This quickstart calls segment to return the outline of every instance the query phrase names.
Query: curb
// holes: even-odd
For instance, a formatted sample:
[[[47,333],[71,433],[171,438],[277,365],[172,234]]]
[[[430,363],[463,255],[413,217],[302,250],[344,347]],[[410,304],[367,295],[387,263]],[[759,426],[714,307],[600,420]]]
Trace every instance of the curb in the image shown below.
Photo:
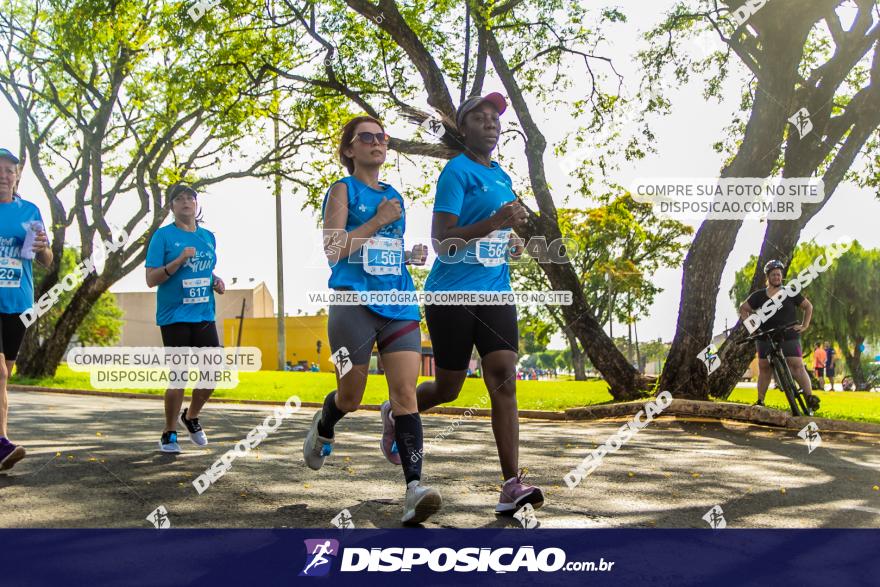
[[[727,402],[718,402],[678,399],[673,399],[670,405],[663,411],[662,416],[674,416],[697,417],[719,420],[734,420],[755,424],[800,430],[810,422],[814,422],[823,432],[850,432],[880,434],[880,424],[812,417],[795,417],[786,412],[765,407]],[[650,399],[630,402],[565,409],[566,420],[587,420],[631,416],[643,409]]]
[[[794,417],[785,412],[764,407],[727,402],[717,402],[693,400],[674,399],[659,417],[677,416],[740,421],[753,424],[800,430],[810,422],[814,422],[823,432],[854,432],[880,435],[880,424],[822,418]],[[520,418],[554,421],[581,421],[610,419],[633,416],[644,408],[651,400],[637,401],[572,408],[563,411],[519,410]],[[10,384],[7,389],[15,391],[52,393],[134,399],[164,400],[164,396],[121,392],[105,392],[99,391]],[[465,415],[491,417],[491,409],[447,406],[439,406],[422,413],[460,416]],[[284,401],[258,400],[239,400],[216,397],[211,403],[275,406],[284,405]],[[320,408],[324,404],[316,402],[301,402],[302,407]],[[358,409],[378,411],[381,405],[365,404]]]

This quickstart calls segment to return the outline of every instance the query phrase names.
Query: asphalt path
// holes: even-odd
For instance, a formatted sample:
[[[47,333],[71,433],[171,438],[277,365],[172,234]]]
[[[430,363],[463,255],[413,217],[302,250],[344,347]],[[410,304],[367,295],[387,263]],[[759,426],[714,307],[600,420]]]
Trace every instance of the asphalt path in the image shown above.
[[[360,411],[347,417],[337,426],[337,442],[323,469],[315,473],[304,465],[300,447],[315,408],[300,408],[248,455],[235,458],[228,473],[199,495],[192,482],[268,416],[272,408],[209,403],[200,417],[211,443],[199,449],[181,432],[182,454],[175,456],[157,452],[163,419],[161,401],[10,391],[10,437],[28,449],[28,457],[0,476],[0,527],[57,528],[108,527],[151,527],[147,517],[162,505],[171,527],[287,527],[330,528],[344,509],[356,528],[399,528],[404,488],[401,470],[384,460],[379,449],[380,423],[377,411]],[[660,418],[638,433],[572,490],[562,479],[590,451],[610,438],[625,420],[567,422],[521,419],[521,466],[528,467],[528,481],[545,489],[546,505],[534,513],[538,528],[654,527],[675,528],[710,528],[703,516],[719,505],[727,528],[760,528],[879,527],[880,515],[880,436],[820,432],[821,444],[811,452],[796,432],[739,423]],[[437,439],[425,460],[423,482],[440,490],[445,506],[424,526],[454,528],[497,527],[522,528],[522,520],[494,515],[501,478],[489,419],[476,417],[423,415],[426,440]]]

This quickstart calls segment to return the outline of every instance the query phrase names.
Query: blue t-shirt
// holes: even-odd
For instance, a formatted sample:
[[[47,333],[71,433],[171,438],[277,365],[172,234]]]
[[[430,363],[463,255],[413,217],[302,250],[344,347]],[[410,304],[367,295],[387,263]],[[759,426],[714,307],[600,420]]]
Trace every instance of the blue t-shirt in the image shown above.
[[[493,215],[505,203],[515,200],[511,179],[494,160],[489,168],[461,154],[448,162],[441,173],[437,185],[433,211],[458,215],[457,226],[466,226],[477,223]],[[502,229],[468,244],[463,254],[460,250],[453,256],[439,257],[434,263],[425,285],[425,291],[510,291],[510,279],[507,261],[507,244],[511,229]]]
[[[190,258],[169,278],[158,286],[156,319],[159,326],[182,322],[191,323],[215,320],[215,304],[213,288],[213,271],[216,265],[216,240],[212,232],[200,227],[194,232],[182,230],[172,223],[158,229],[151,238],[146,255],[146,267],[151,268],[161,267],[176,259],[186,247],[195,247],[196,255]]]
[[[24,242],[28,225],[36,220],[42,223],[41,213],[35,205],[14,194],[12,201],[7,203],[0,203],[0,313],[10,313],[19,314],[32,307],[34,300],[34,288],[32,267],[33,263],[31,259],[22,259],[21,248]]]
[[[351,175],[334,183],[342,183],[347,187],[348,209],[345,230],[350,233],[375,215],[383,197],[389,200],[396,199],[400,200],[402,213],[398,220],[381,228],[372,240],[349,256],[331,265],[331,275],[328,286],[334,289],[360,291],[415,291],[415,287],[404,258],[405,211],[403,197],[391,186],[381,182],[379,191],[371,187]],[[390,305],[365,305],[369,309],[382,317],[399,320],[421,320],[419,305]],[[322,205],[322,219],[330,192],[329,188]]]

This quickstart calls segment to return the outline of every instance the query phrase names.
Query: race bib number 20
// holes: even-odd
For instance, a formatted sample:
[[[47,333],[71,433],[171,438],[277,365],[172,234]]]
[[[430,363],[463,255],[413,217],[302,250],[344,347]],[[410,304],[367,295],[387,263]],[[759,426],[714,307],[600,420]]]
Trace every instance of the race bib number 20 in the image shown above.
[[[18,288],[21,286],[22,266],[21,259],[4,257],[0,259],[0,288],[8,287],[9,288]]]
[[[195,278],[182,280],[183,292],[182,304],[186,304],[207,303],[210,299],[211,277],[204,278]]]

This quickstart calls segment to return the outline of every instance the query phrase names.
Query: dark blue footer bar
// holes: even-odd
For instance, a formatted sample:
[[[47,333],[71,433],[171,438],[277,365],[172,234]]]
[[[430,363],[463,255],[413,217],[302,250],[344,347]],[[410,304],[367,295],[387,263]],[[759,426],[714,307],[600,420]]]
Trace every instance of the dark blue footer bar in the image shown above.
[[[404,530],[209,530],[199,529],[129,530],[21,530],[0,530],[0,585],[176,586],[185,585],[218,586],[222,585],[265,586],[300,584],[335,585],[341,583],[426,586],[455,584],[606,585],[704,585],[839,586],[880,584],[880,530],[662,530],[624,529],[578,530]]]

